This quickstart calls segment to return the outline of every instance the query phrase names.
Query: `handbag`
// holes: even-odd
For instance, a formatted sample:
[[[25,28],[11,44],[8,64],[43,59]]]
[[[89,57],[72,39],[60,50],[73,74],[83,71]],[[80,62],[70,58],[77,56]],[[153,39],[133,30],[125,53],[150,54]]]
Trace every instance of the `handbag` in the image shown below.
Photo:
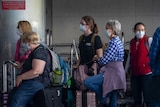
[[[93,63],[92,67],[90,68],[88,68],[86,64],[82,65],[78,65],[80,66],[74,71],[74,77],[75,87],[79,90],[86,90],[87,89],[84,85],[84,81],[87,77],[92,76],[97,74],[97,63]]]

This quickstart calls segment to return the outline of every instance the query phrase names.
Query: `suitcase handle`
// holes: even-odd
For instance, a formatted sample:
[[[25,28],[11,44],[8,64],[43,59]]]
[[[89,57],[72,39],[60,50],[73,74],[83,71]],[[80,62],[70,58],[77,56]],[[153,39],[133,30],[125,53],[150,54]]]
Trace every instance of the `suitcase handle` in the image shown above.
[[[16,72],[15,67],[9,62],[11,61],[3,61],[2,70],[2,79],[3,83],[2,87],[3,85],[2,90],[3,93],[10,91],[14,86],[15,88],[16,81],[15,83],[16,76]]]

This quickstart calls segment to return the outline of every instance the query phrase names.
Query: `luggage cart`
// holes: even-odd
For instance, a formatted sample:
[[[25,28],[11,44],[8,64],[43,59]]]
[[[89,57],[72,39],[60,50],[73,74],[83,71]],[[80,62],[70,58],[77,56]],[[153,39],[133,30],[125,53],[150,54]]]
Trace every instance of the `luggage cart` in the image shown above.
[[[15,67],[11,64],[11,61],[4,61],[2,67],[2,90],[1,94],[2,100],[2,107],[7,107],[7,103],[8,97],[9,92],[13,89],[14,86],[15,88],[16,82],[15,83],[16,77],[16,71]]]

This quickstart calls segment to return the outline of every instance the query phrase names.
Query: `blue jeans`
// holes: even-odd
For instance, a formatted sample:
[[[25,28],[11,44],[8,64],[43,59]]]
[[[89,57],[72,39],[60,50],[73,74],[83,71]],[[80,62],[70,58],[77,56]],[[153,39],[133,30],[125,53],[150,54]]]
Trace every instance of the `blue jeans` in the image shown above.
[[[134,102],[135,100],[135,105],[143,104],[144,103],[148,106],[149,102],[149,100],[150,94],[149,94],[151,82],[152,78],[151,79],[151,74],[147,75],[139,76],[132,76],[131,79],[131,87],[133,92]],[[144,97],[144,101],[143,103],[142,100]]]
[[[91,76],[85,79],[87,80],[84,81],[84,85],[90,90],[95,92],[101,103],[105,103],[105,102],[110,96],[110,107],[117,107],[117,91],[113,91],[111,92],[107,95],[106,95],[105,99],[102,95],[102,87],[104,78],[104,74],[100,73],[102,74],[98,74],[94,76]]]
[[[40,91],[39,90],[44,88],[44,85],[41,83],[37,81],[33,80],[26,80],[28,81],[23,81],[21,85],[13,92],[15,93],[12,93],[11,103],[9,107],[25,107],[25,106],[27,103],[32,101],[32,99],[36,92]]]

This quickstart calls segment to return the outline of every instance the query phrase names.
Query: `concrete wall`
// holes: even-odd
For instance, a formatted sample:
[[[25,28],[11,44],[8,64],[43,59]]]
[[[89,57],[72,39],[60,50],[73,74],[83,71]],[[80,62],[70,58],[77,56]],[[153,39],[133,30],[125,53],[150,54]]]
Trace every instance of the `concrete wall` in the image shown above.
[[[122,31],[124,32],[125,40],[126,41],[130,40],[134,35],[132,30],[135,23],[140,21],[144,23],[146,26],[146,32],[148,36],[152,36],[155,30],[160,24],[160,13],[159,15],[160,8],[159,3],[160,5],[160,0],[53,0],[52,5],[53,3],[52,7],[53,17],[52,15],[53,23],[53,29],[52,27],[53,35],[53,39],[54,43],[65,43],[72,42],[72,39],[75,39],[77,43],[78,42],[78,38],[81,33],[82,35],[82,33],[79,29],[79,23],[81,19],[82,16],[87,15],[94,17],[95,21],[97,24],[99,28],[99,34],[103,40],[103,41],[107,41],[107,40],[104,35],[105,23],[106,25],[107,20],[112,19],[117,19],[121,22],[122,26]]]

